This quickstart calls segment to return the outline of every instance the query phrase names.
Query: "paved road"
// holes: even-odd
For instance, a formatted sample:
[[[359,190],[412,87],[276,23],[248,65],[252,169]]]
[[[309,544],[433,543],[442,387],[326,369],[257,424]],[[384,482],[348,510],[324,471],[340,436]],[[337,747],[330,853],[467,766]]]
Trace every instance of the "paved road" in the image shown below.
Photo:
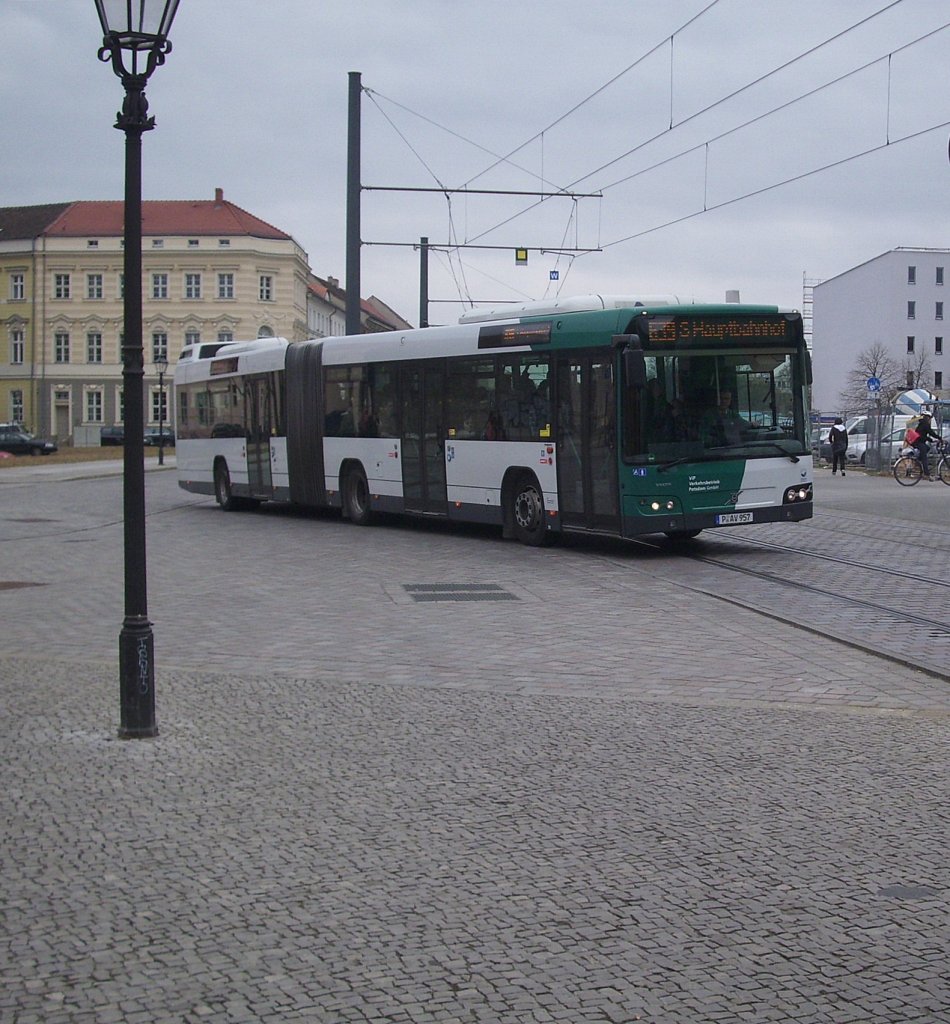
[[[122,603],[121,480],[109,475],[78,479],[0,469],[0,683],[4,761],[0,1018],[18,1022],[107,1021],[707,1022],[948,1022],[947,685],[700,594],[686,595],[633,553],[583,543],[543,552],[500,541],[492,532],[389,525],[364,531],[331,517],[278,512],[228,515],[175,487],[173,471],[148,473],[150,610],[156,636],[159,739],[118,742],[116,650]],[[819,473],[819,512],[863,521],[885,516],[932,524],[944,537],[950,489],[926,484],[909,491],[856,474],[834,481]]]

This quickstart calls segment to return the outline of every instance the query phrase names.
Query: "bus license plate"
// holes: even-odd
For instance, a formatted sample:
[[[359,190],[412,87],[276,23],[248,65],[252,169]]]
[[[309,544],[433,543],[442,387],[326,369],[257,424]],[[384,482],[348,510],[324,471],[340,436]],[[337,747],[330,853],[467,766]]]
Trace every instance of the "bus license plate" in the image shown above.
[[[734,513],[717,515],[716,520],[717,525],[732,525],[753,522],[753,512],[744,512],[742,513]]]

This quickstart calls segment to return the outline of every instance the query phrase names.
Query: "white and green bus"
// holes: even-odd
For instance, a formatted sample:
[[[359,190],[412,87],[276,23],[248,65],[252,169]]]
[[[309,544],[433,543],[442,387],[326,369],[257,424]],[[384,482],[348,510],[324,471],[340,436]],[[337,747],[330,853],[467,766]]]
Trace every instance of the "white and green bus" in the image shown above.
[[[179,363],[174,376],[179,486],[214,496],[223,509],[247,508],[267,500],[338,509],[355,524],[366,525],[380,512],[498,524],[506,535],[532,545],[545,544],[567,530],[632,537],[655,533],[685,539],[705,529],[740,524],[803,520],[813,515],[812,472],[806,397],[810,366],[799,313],[766,306],[681,304],[675,301],[590,296],[466,315],[454,326],[295,342],[274,338],[225,345],[212,356]]]

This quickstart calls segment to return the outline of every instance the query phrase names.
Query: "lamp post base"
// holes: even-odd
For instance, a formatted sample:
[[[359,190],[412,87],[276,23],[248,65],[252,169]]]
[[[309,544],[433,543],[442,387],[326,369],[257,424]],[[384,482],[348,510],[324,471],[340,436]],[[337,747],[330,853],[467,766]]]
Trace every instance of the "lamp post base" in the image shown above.
[[[120,739],[149,738],[159,735],[155,717],[155,692],[154,681],[153,636],[149,619],[142,617],[134,616],[125,618],[120,635],[119,651],[120,659],[120,700],[121,720],[118,735]]]

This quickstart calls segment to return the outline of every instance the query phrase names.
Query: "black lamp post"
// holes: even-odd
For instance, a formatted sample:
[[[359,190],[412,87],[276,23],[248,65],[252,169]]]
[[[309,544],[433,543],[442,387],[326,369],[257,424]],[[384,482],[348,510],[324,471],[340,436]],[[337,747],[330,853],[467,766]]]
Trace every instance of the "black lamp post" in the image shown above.
[[[124,335],[122,347],[124,410],[124,525],[125,615],[120,636],[120,738],[147,738],[158,734],[155,716],[153,637],[147,609],[146,554],[145,536],[142,297],[141,135],[155,126],[143,91],[154,68],[163,63],[172,46],[167,37],[180,0],[94,0],[103,30],[103,44],[97,56],[104,62],[110,61],[126,92],[115,126],[126,133],[124,231]]]
[[[164,377],[168,370],[169,364],[167,357],[163,355],[153,361],[158,374],[159,384],[159,422],[158,465],[164,465],[164,424],[165,400]]]

